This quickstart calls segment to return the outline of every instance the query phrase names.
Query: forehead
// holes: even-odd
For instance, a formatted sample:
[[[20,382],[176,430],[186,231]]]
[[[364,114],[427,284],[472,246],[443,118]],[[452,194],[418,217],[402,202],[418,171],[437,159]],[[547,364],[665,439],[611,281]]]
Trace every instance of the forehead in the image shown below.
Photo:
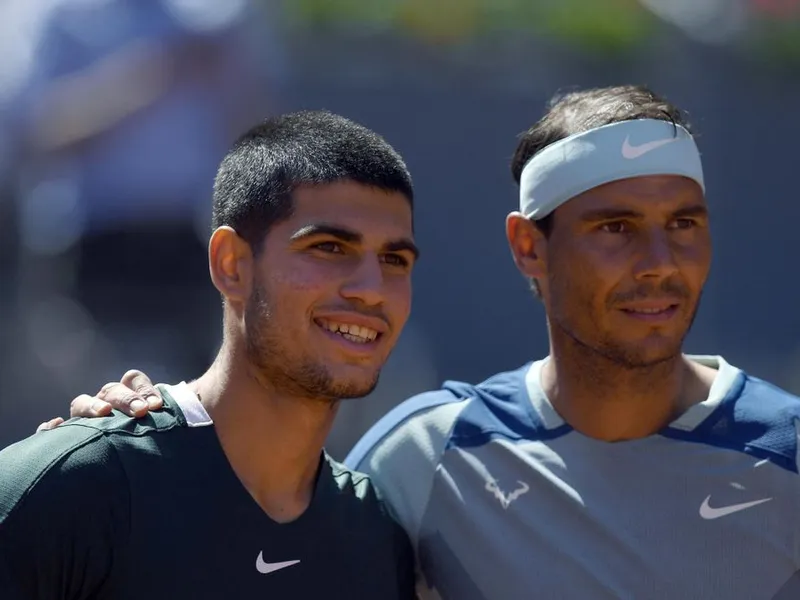
[[[293,215],[283,224],[292,231],[320,223],[344,228],[360,234],[367,245],[371,242],[379,244],[388,239],[411,237],[413,229],[413,216],[410,202],[406,196],[399,192],[388,191],[350,181],[342,181],[329,184],[298,187],[293,194]]]
[[[657,175],[632,178],[611,182],[591,189],[573,198],[557,209],[560,219],[582,219],[586,214],[607,209],[618,209],[637,213],[643,216],[658,216],[674,212],[687,207],[705,206],[705,199],[701,187],[694,181],[685,177],[669,175]]]

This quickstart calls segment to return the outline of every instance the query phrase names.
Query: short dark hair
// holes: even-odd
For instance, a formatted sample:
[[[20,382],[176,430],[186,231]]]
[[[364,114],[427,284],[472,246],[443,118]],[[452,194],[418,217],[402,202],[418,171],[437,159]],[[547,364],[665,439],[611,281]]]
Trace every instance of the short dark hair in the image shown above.
[[[344,117],[325,111],[301,111],[271,118],[242,135],[221,162],[214,183],[212,218],[212,227],[230,226],[258,252],[270,227],[292,216],[293,207],[292,192],[300,186],[326,184],[348,180],[387,191],[398,192],[406,196],[412,207],[414,195],[411,176],[401,156],[377,133]]]
[[[617,122],[638,119],[661,119],[682,126],[691,132],[686,113],[642,84],[589,89],[556,95],[549,101],[547,113],[529,129],[520,135],[518,144],[511,162],[511,171],[515,182],[519,185],[523,168],[533,156],[551,144],[572,135]],[[535,223],[545,235],[549,235],[553,225],[553,213]]]

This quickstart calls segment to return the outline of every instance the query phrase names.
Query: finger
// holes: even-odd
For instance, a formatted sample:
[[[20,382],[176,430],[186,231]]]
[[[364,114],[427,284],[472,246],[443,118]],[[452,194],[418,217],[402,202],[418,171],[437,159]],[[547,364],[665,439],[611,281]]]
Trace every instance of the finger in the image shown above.
[[[53,429],[59,425],[64,422],[64,418],[58,417],[42,423],[37,427],[36,431],[39,432]]]
[[[129,416],[136,417],[140,417],[144,416],[149,412],[149,408],[148,404],[142,396],[122,383],[111,383],[104,385],[93,400],[105,403]]]
[[[89,417],[87,418],[107,416],[111,413],[112,405],[96,397],[90,396],[86,394],[82,394],[73,399],[70,405],[70,417]]]
[[[120,382],[138,394],[147,401],[150,410],[156,410],[162,408],[163,401],[160,393],[146,374],[138,370],[133,369],[125,373]]]

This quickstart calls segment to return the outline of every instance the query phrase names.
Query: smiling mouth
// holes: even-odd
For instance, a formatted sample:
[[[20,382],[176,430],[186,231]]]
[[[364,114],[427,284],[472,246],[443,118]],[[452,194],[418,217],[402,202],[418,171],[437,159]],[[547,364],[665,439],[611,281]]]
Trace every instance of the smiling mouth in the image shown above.
[[[678,307],[674,304],[670,304],[663,307],[655,308],[631,308],[621,309],[625,312],[634,314],[651,315],[655,315],[667,312]]]
[[[647,322],[660,322],[669,320],[678,313],[679,304],[665,304],[661,306],[650,306],[630,307],[622,308],[621,311],[628,316]]]
[[[363,344],[368,344],[376,341],[382,334],[375,330],[367,327],[351,324],[327,320],[328,319],[315,319],[315,323],[325,330],[338,335],[351,342]]]

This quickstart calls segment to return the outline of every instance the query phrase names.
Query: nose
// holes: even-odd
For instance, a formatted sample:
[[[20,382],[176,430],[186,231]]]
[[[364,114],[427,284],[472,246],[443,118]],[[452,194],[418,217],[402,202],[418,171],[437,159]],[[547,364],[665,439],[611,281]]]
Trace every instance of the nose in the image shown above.
[[[640,241],[639,256],[635,268],[634,276],[638,279],[666,279],[677,273],[678,269],[672,244],[667,232],[662,230],[648,232]]]
[[[384,276],[380,261],[377,255],[368,254],[363,256],[349,278],[342,287],[340,292],[343,297],[349,300],[357,300],[362,302],[366,305],[373,306],[379,305],[384,302]]]

